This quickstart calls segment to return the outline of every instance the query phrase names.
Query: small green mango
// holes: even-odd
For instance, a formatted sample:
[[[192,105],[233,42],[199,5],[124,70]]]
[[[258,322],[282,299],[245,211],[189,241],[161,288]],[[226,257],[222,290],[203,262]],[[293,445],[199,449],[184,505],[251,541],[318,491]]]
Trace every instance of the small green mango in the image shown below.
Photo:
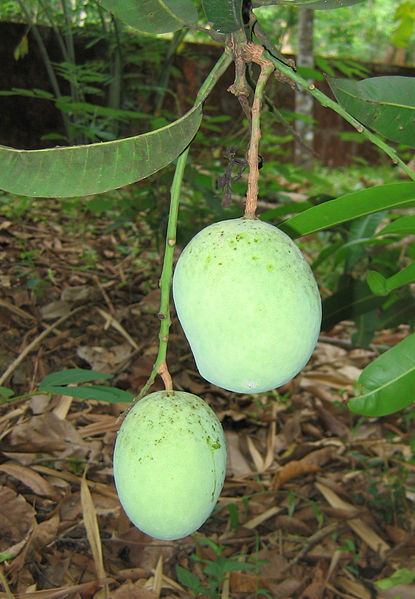
[[[183,250],[176,265],[173,280],[173,296],[177,315],[190,345],[200,374],[208,381],[227,390],[242,393],[264,392],[279,387],[295,376],[307,363],[316,345],[321,325],[321,301],[317,285],[309,266],[296,244],[284,233],[274,226],[256,219],[239,218],[215,223],[200,231]]]
[[[143,532],[158,539],[167,540],[179,539],[195,532],[211,514],[223,486],[226,468],[226,445],[222,427],[214,412],[204,400],[190,393],[177,391],[158,391],[147,396],[135,404],[127,414],[119,430],[114,449],[113,466],[116,489],[121,503],[129,519]]]

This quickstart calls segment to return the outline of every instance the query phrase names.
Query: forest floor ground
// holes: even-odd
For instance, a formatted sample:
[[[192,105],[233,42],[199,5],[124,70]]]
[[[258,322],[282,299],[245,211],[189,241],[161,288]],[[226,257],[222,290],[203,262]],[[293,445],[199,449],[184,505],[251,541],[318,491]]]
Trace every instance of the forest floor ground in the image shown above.
[[[213,514],[197,534],[173,542],[159,541],[144,535],[129,522],[119,503],[113,483],[112,452],[120,415],[128,405],[81,400],[67,396],[49,396],[36,390],[39,382],[49,373],[69,368],[90,368],[114,375],[110,384],[137,394],[150,374],[158,349],[159,278],[162,258],[144,221],[111,229],[109,215],[75,215],[53,200],[31,201],[30,206],[22,201],[0,215],[0,375],[10,369],[2,384],[17,396],[0,407],[0,597],[29,599],[76,598],[150,599],[192,597],[306,599],[413,599],[415,572],[414,504],[415,500],[415,427],[412,410],[377,419],[353,417],[347,409],[347,398],[353,395],[353,385],[363,367],[377,355],[377,347],[395,345],[407,331],[397,329],[379,332],[369,350],[352,346],[350,339],[351,323],[342,323],[321,337],[310,363],[295,379],[275,392],[250,396],[230,393],[209,384],[199,376],[174,312],[167,360],[176,388],[195,393],[207,401],[222,422],[226,435],[229,458],[225,485]],[[163,388],[159,379],[151,390]]]

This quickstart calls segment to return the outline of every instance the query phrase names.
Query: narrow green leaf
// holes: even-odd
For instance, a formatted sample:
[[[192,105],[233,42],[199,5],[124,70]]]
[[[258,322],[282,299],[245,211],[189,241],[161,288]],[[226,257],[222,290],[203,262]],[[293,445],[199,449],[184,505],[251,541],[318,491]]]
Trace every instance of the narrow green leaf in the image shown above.
[[[360,315],[373,310],[379,307],[384,303],[385,298],[377,296],[372,293],[366,282],[355,280],[350,278],[338,291],[323,301],[322,308],[323,317],[322,320],[322,330],[327,331],[331,329],[337,323],[344,320],[354,320]]]
[[[242,16],[242,0],[203,0],[202,3],[205,14],[207,19],[215,30],[222,33],[232,33],[242,28],[244,24]]]
[[[386,213],[384,210],[376,213],[364,216],[354,220],[351,224],[348,237],[348,242],[363,242],[363,240],[370,238],[375,232],[379,224]],[[358,244],[359,245],[354,245],[348,248],[346,259],[346,267],[345,265],[346,272],[350,271],[356,262],[360,259],[364,252],[362,245]]]
[[[376,235],[393,234],[405,235],[408,234],[415,234],[415,215],[408,215],[400,218],[390,223],[381,229]]]
[[[47,390],[52,386],[61,386],[71,384],[81,383],[112,378],[111,374],[104,373],[92,370],[73,368],[71,369],[67,369],[52,373],[46,376],[39,384],[39,390]]]
[[[35,89],[31,90],[13,87],[11,90],[0,91],[0,96],[21,96],[42,99],[54,100],[55,96],[51,93],[43,90]]]
[[[410,207],[415,205],[415,182],[406,182],[404,183],[394,183],[377,186],[355,192],[350,193],[335,199],[313,207],[284,221],[279,227],[293,238],[336,226],[344,222],[385,209]]]
[[[313,203],[309,201],[302,202],[291,202],[287,204],[283,204],[275,208],[273,208],[261,214],[261,220],[267,221],[285,216],[302,212],[312,207]]]
[[[17,150],[0,145],[0,189],[13,193],[36,197],[67,197],[91,195],[118,188],[145,178],[161,169],[172,161],[183,151],[193,138],[199,127],[201,119],[201,106],[199,102],[193,109],[176,121],[160,129],[137,136],[108,142],[40,150]]]
[[[337,100],[353,117],[366,126],[390,140],[415,147],[415,78],[400,76],[384,76],[368,78],[358,81],[328,77],[329,84]]]
[[[386,285],[388,290],[391,291],[405,285],[412,284],[415,280],[415,262],[413,262],[407,266],[397,273],[386,279]]]
[[[99,0],[103,7],[125,22],[134,29],[144,33],[159,34],[177,31],[187,25],[194,23],[197,19],[197,12],[191,0]]]
[[[377,329],[379,330],[396,327],[403,323],[407,323],[411,325],[415,325],[415,298],[411,295],[407,295],[398,299],[381,312],[381,313],[378,317]]]
[[[366,0],[318,0],[311,2],[308,6],[309,8],[325,10],[329,10],[333,9],[342,8],[346,6],[350,6],[361,2]]]
[[[373,239],[372,237],[366,238],[358,239],[348,242],[344,244],[337,250],[334,264],[337,266],[339,264],[348,257],[349,252],[354,249],[362,249],[362,246],[377,246],[388,245],[388,239]],[[346,272],[350,268],[346,267]]]
[[[112,403],[128,403],[134,400],[134,396],[128,392],[118,388],[101,385],[89,385],[77,387],[55,386],[48,385],[47,391],[57,395],[66,395],[77,398],[88,400],[102,401]]]
[[[253,0],[253,7],[255,8],[268,5],[289,5],[304,6],[315,9],[324,10],[328,10],[342,8],[346,6],[350,6],[364,1],[366,0]]]
[[[370,344],[377,329],[378,324],[377,311],[373,310],[360,315],[356,318],[354,320],[357,328],[356,332],[352,335],[352,343],[357,344],[363,347],[369,347]]]
[[[377,358],[364,369],[358,380],[358,385],[361,391],[361,395],[350,400],[348,404],[350,410],[355,413],[371,417],[384,416],[400,410],[412,404],[415,399],[413,391],[415,387],[415,334],[412,334],[392,348]]]

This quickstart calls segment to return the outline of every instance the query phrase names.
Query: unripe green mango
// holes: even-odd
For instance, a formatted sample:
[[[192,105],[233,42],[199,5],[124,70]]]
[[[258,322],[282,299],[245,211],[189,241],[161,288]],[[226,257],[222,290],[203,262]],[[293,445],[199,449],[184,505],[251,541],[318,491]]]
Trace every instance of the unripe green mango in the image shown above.
[[[177,315],[190,345],[200,374],[208,381],[227,390],[242,393],[255,393],[268,391],[284,384],[297,374],[307,363],[317,342],[321,323],[321,301],[317,285],[309,266],[297,245],[284,233],[273,225],[256,219],[239,218],[215,223],[203,229],[190,241],[181,254],[175,268],[173,280],[173,294]]]
[[[179,539],[195,532],[211,514],[223,486],[226,468],[226,445],[222,427],[214,412],[204,400],[190,393],[178,391],[158,391],[147,396],[136,403],[127,414],[119,430],[114,449],[113,466],[116,489],[121,503],[128,517],[140,530],[153,537],[164,540]]]

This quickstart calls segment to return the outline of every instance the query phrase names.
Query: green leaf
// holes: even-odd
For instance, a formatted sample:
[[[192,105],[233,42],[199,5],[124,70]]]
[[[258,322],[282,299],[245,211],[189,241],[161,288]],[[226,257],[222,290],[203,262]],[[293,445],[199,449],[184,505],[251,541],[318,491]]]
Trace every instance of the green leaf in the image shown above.
[[[110,11],[133,28],[143,33],[158,34],[173,32],[193,23],[197,20],[197,12],[191,0],[99,0],[103,7]]]
[[[391,576],[375,582],[376,586],[382,590],[390,589],[398,585],[408,585],[412,583],[415,579],[415,572],[405,568],[403,568],[395,571]]]
[[[55,100],[55,96],[52,93],[42,90],[36,88],[32,90],[21,88],[16,88],[14,87],[10,90],[0,91],[0,96],[14,96],[14,95],[34,98],[41,99]]]
[[[13,559],[14,556],[12,552],[7,551],[5,552],[0,552],[0,563],[3,563],[4,561]]]
[[[394,21],[398,22],[398,26],[395,30],[390,42],[392,44],[396,47],[407,48],[409,44],[415,28],[415,2],[412,0],[407,0],[399,4],[394,15]]]
[[[380,230],[376,235],[393,234],[405,235],[408,234],[415,234],[415,215],[408,215],[400,218],[390,223]]]
[[[354,242],[354,245],[348,248],[346,258],[346,264],[345,268],[348,272],[354,265],[360,259],[364,252],[362,245],[357,242],[363,243],[371,237],[375,232],[379,224],[385,215],[386,211],[379,211],[379,212],[361,217],[355,220],[351,224],[348,239],[349,243]]]
[[[413,262],[394,275],[386,278],[378,272],[374,271],[369,271],[367,278],[367,283],[375,295],[386,295],[390,292],[402,286],[415,282],[415,262]]]
[[[203,588],[199,579],[195,574],[187,570],[179,565],[176,565],[176,572],[179,583],[193,591],[196,595]]]
[[[288,214],[293,214],[305,211],[312,207],[313,203],[309,201],[302,202],[291,202],[287,204],[283,204],[275,208],[273,208],[261,214],[261,220],[267,221],[285,216]]]
[[[313,207],[283,222],[279,227],[293,238],[336,226],[344,222],[385,209],[410,207],[415,205],[415,182],[406,182],[404,183],[394,183],[377,186],[355,192],[350,193],[335,199]]]
[[[375,295],[379,295],[383,296],[388,295],[389,291],[387,284],[387,280],[380,272],[369,270],[367,277],[367,282],[371,290]]]
[[[385,302],[384,298],[374,295],[371,291],[366,282],[348,278],[344,285],[335,293],[323,301],[322,308],[323,317],[322,320],[322,330],[327,331],[331,329],[337,323],[344,320],[354,320],[360,315],[373,310],[381,306]]]
[[[319,9],[324,10],[342,8],[346,6],[350,6],[361,2],[366,0],[317,0],[319,1],[314,1],[308,4],[308,8]]]
[[[412,334],[392,348],[377,358],[364,369],[358,380],[358,386],[361,391],[361,395],[350,400],[348,405],[350,410],[355,413],[371,417],[384,416],[400,410],[412,404],[415,399],[413,392],[415,385],[415,334]]]
[[[77,398],[88,400],[102,401],[112,403],[131,403],[134,399],[134,395],[128,392],[115,387],[111,387],[102,385],[87,385],[78,387],[64,386],[56,386],[48,385],[47,391],[57,395],[66,395]]]
[[[0,189],[13,193],[36,197],[67,197],[91,195],[118,188],[145,178],[169,164],[186,148],[199,128],[201,117],[201,105],[199,102],[195,107],[182,117],[166,127],[137,136],[108,142],[40,150],[17,150],[0,145]]]
[[[390,140],[410,146],[415,148],[415,78],[400,76],[385,76],[364,79],[360,81],[328,77],[329,84],[338,102],[355,118],[366,126]]]
[[[71,369],[67,369],[55,372],[48,375],[39,383],[39,390],[47,391],[49,387],[88,382],[105,379],[112,378],[111,374],[104,373],[93,370],[73,368]]]
[[[363,347],[369,347],[370,344],[377,329],[378,323],[377,310],[373,310],[360,315],[355,319],[355,323],[358,330],[352,335],[352,343],[357,344]]]
[[[222,33],[232,33],[244,27],[242,15],[242,0],[203,0],[202,4],[207,19],[215,30]]]
[[[14,394],[13,390],[3,386],[0,386],[0,399],[7,399],[13,396]]]
[[[17,46],[15,47],[14,52],[14,58],[17,62],[20,58],[24,58],[28,53],[28,39],[26,33],[21,39]]]
[[[315,9],[328,10],[341,8],[359,3],[366,0],[253,0],[253,8],[269,5],[281,5],[279,4],[287,5],[304,6]]]

